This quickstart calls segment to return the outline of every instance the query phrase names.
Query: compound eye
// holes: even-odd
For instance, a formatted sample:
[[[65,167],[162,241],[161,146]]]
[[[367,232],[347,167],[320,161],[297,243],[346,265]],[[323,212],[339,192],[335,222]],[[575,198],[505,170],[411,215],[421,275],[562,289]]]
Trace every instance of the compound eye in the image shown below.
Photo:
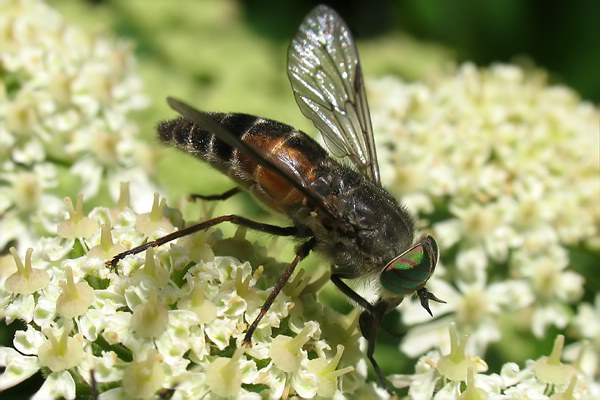
[[[380,282],[384,288],[395,295],[402,296],[408,295],[424,287],[426,283],[434,272],[438,259],[437,245],[435,241],[431,236],[427,237],[389,262],[383,270],[380,276]]]

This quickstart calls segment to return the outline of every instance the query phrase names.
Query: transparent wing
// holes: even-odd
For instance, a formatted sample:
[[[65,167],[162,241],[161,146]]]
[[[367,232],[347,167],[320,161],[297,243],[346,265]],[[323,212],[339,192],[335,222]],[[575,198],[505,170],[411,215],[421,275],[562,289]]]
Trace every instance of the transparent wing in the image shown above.
[[[297,103],[305,116],[310,119],[322,134],[328,147],[333,154],[339,157],[348,157],[357,169],[375,182],[380,183],[376,152],[363,79],[356,46],[347,25],[336,12],[321,4],[311,11],[304,19],[288,50],[288,74]]]

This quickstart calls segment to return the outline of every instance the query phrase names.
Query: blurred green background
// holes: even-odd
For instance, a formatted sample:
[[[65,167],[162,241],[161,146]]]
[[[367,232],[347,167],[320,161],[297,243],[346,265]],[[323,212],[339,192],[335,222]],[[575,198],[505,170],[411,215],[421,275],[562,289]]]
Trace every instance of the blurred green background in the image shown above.
[[[312,133],[312,125],[302,117],[294,102],[286,74],[286,48],[304,15],[319,2],[309,1],[241,0],[48,0],[49,4],[58,9],[69,23],[88,31],[130,40],[134,45],[140,74],[151,103],[148,109],[132,117],[139,122],[142,137],[154,142],[154,125],[160,120],[174,116],[163,100],[169,95],[179,97],[204,110],[239,111],[280,120]],[[600,99],[600,2],[594,0],[573,2],[506,0],[407,0],[325,1],[337,10],[351,27],[357,40],[365,75],[370,77],[393,73],[410,80],[418,80],[462,62],[471,61],[483,66],[496,62],[510,62],[547,69],[551,81],[572,87],[585,99],[597,103]],[[191,192],[214,193],[231,188],[231,182],[205,165],[173,151],[166,151],[154,170],[170,194],[184,196]],[[377,357],[385,371],[411,373],[411,363],[407,362],[402,371],[398,371],[397,339],[384,337],[378,348]],[[246,215],[266,219],[264,211],[243,197],[218,206]],[[3,393],[2,398],[26,398],[38,388],[39,382]],[[325,295],[336,302],[340,310],[349,308],[338,295],[329,291]],[[10,342],[10,333],[1,330],[3,344]],[[391,329],[401,329],[390,322]]]

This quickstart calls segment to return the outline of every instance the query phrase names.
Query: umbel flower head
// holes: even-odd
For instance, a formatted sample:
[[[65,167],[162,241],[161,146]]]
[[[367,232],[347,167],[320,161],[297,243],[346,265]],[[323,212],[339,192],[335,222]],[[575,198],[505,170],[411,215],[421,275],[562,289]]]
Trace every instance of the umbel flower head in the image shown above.
[[[55,232],[56,222],[62,219],[62,194],[82,192],[88,200],[104,190],[116,197],[120,181],[129,181],[137,192],[148,191],[142,198],[151,199],[152,189],[141,158],[150,153],[146,145],[137,139],[137,126],[128,119],[128,114],[145,106],[146,101],[141,91],[141,81],[136,73],[131,44],[91,35],[66,23],[58,13],[39,0],[2,0],[0,4],[0,200],[0,250],[12,242],[23,252],[42,235]]]
[[[114,271],[104,264],[120,251],[163,235],[165,229],[176,229],[165,215],[175,215],[157,196],[153,209],[146,213],[136,214],[123,199],[114,208],[96,208],[84,216],[81,195],[74,208],[69,200],[69,219],[59,224],[57,236],[44,242],[46,247],[27,251],[25,259],[13,249],[13,268],[7,267],[0,286],[0,297],[3,301],[0,317],[8,322],[19,319],[27,325],[15,335],[14,348],[0,348],[0,363],[5,369],[0,378],[0,390],[16,385],[41,370],[46,380],[34,398],[74,398],[76,394],[90,393],[92,375],[102,398],[152,398],[168,391],[175,399],[234,397],[252,398],[277,397],[296,394],[304,398],[364,395],[375,396],[380,390],[352,367],[362,355],[354,335],[339,335],[345,328],[354,333],[356,323],[348,324],[346,316],[324,308],[315,299],[324,279],[317,279],[317,284],[301,274],[291,280],[286,292],[279,295],[253,335],[253,348],[245,349],[241,345],[245,332],[269,294],[280,270],[267,255],[264,249],[247,241],[242,233],[224,241],[213,233],[201,233],[122,260]],[[247,258],[264,261],[264,266],[276,269],[271,273],[231,257],[214,255],[214,248],[250,249]],[[52,252],[64,256],[51,260],[44,259],[50,245],[56,247]],[[129,198],[128,185],[122,185],[122,199]],[[289,317],[294,308],[303,309],[302,316]],[[316,322],[326,314],[327,324]]]
[[[359,350],[358,311],[345,317],[319,302],[316,293],[328,277],[305,278],[300,270],[281,292],[254,334],[251,350],[240,346],[249,323],[254,319],[282,269],[263,248],[246,240],[242,229],[231,239],[223,239],[213,231],[198,234],[120,261],[117,270],[106,269],[105,262],[120,252],[185,226],[180,217],[156,194],[152,209],[140,214],[130,201],[150,201],[152,189],[134,156],[136,126],[127,120],[127,113],[143,105],[130,47],[85,34],[69,25],[39,0],[8,0],[0,3],[0,247],[15,243],[10,255],[0,257],[0,317],[8,324],[18,319],[25,326],[15,334],[12,347],[0,347],[0,391],[17,385],[39,371],[46,378],[34,399],[73,398],[100,391],[100,398],[292,398],[389,398],[388,393],[366,381],[364,356]],[[368,89],[384,183],[419,215],[421,228],[434,231],[441,248],[442,263],[427,286],[448,304],[435,306],[434,313],[443,317],[408,330],[400,349],[417,360],[413,374],[389,376],[391,382],[414,399],[478,399],[483,398],[600,399],[597,364],[600,357],[600,297],[571,256],[574,249],[597,261],[600,245],[598,110],[564,87],[549,86],[539,74],[530,74],[515,66],[498,66],[483,70],[465,64],[457,73],[440,76],[425,84],[406,84],[394,76],[370,82]],[[529,337],[528,348],[548,348],[547,355],[538,354],[494,364],[485,361],[485,351],[491,343],[517,345],[514,337]],[[127,185],[121,185],[117,205],[85,211],[85,205],[106,183],[114,194],[123,178],[132,181],[137,196],[131,200]],[[54,194],[63,171],[86,177],[64,201]],[[407,300],[401,305],[402,317],[408,325],[425,322],[426,315],[417,303]],[[552,345],[534,342],[546,336],[550,328],[561,331]]]
[[[421,223],[432,231],[439,243],[442,263],[428,284],[429,289],[448,303],[435,306],[434,312],[445,317],[427,322],[417,301],[407,302],[400,307],[405,324],[422,324],[408,332],[400,348],[414,358],[433,348],[448,348],[449,342],[442,339],[449,322],[455,321],[458,331],[470,334],[466,350],[475,356],[483,356],[489,345],[503,340],[502,324],[529,337],[530,341],[544,340],[550,328],[559,329],[571,344],[570,359],[587,359],[584,376],[578,376],[575,392],[588,382],[598,379],[597,361],[600,354],[597,325],[591,316],[598,305],[594,281],[586,281],[586,273],[592,274],[600,257],[600,112],[591,104],[582,101],[567,87],[548,85],[542,72],[524,70],[516,66],[497,65],[485,70],[466,63],[455,74],[438,76],[425,83],[407,84],[392,76],[371,81],[368,87],[374,127],[376,131],[382,178],[386,186],[422,217]],[[552,367],[534,368],[542,392],[550,395],[556,382],[542,380],[542,376],[561,376],[561,385],[570,385],[567,372],[552,373]],[[409,388],[416,391],[427,388],[416,379]],[[441,388],[431,386],[428,394],[414,398],[426,398]],[[598,393],[597,382],[592,390],[581,394]]]

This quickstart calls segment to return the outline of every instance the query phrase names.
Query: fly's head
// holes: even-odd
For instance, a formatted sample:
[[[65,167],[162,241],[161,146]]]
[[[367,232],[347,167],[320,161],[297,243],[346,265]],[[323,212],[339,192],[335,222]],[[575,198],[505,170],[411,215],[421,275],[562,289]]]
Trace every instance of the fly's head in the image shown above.
[[[434,238],[426,235],[410,248],[388,262],[379,275],[380,282],[387,294],[376,302],[371,309],[365,310],[360,314],[359,325],[362,334],[370,343],[373,339],[384,315],[397,307],[406,296],[416,293],[423,308],[432,316],[428,301],[445,303],[424,287],[433,274],[439,258],[438,247]]]
[[[379,279],[382,286],[392,297],[401,299],[406,296],[416,292],[422,306],[431,316],[432,314],[429,305],[429,300],[444,303],[444,301],[439,299],[425,288],[427,282],[433,274],[439,258],[438,246],[435,240],[432,236],[426,235],[410,248],[388,262],[379,275]]]

